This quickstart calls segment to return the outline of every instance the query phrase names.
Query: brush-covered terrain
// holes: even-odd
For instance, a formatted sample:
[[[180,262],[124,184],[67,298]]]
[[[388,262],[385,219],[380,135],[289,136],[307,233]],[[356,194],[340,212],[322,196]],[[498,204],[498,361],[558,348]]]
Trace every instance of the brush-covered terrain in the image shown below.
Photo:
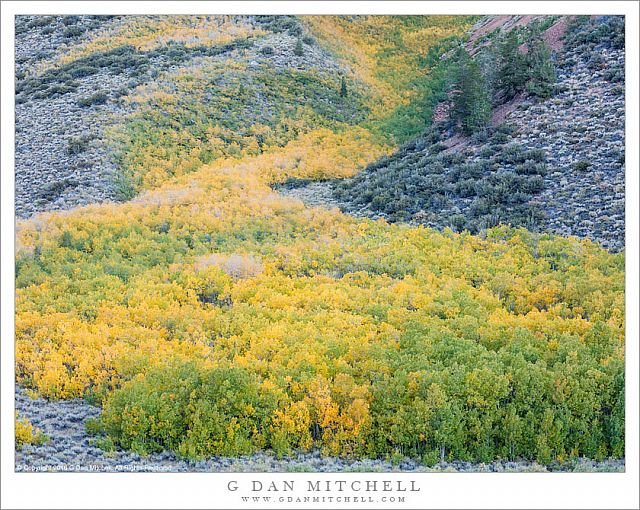
[[[276,459],[264,469],[282,469],[288,458],[326,459],[335,470],[359,461],[362,469],[388,469],[401,461],[412,468],[480,464],[563,468],[608,460],[614,470],[624,459],[624,258],[623,245],[553,234],[533,200],[549,190],[548,178],[581,158],[581,139],[559,166],[555,147],[539,147],[524,138],[537,133],[553,146],[557,135],[493,121],[504,104],[545,105],[558,91],[550,51],[543,39],[529,39],[528,82],[482,97],[461,78],[483,73],[478,56],[494,37],[509,43],[509,29],[488,31],[495,19],[463,16],[356,17],[85,17],[17,17],[16,210],[22,218],[16,226],[16,377],[21,425],[26,428],[19,459],[22,464],[64,462],[75,440],[81,463],[98,454],[125,459],[199,463],[201,470],[237,466],[215,460],[259,455]],[[308,205],[282,188],[308,181],[334,187],[328,204]],[[536,20],[506,19],[522,37],[534,37],[571,20],[542,17]],[[604,29],[591,41],[603,71],[621,42],[601,40]],[[589,137],[610,140],[609,109],[585,129]],[[587,45],[600,20],[580,20],[573,45]],[[581,175],[620,173],[620,168],[591,161]],[[350,214],[345,202],[385,213],[379,220]],[[55,428],[61,408],[68,409],[68,434]],[[573,102],[590,105],[597,97],[577,95]],[[457,109],[459,93],[470,100]],[[60,436],[70,448],[55,449]],[[583,181],[570,180],[578,192]]]
[[[438,71],[448,76],[448,100],[439,105],[431,127],[390,156],[380,159],[352,178],[319,185],[293,180],[282,190],[311,204],[328,202],[352,214],[418,224],[474,233],[501,224],[589,238],[616,252],[624,248],[624,23],[621,17],[576,17],[569,19],[554,17],[521,25],[508,19],[482,22],[472,32],[476,37],[465,46],[474,59],[463,63],[460,55],[450,53],[440,62]],[[468,106],[454,99],[464,85],[485,99],[476,101],[477,113],[487,118],[476,126],[462,126],[456,108]],[[467,77],[478,75],[465,82],[455,75],[462,66]],[[488,24],[494,31],[479,37]],[[527,45],[540,50],[525,53]],[[502,21],[502,34],[494,23]],[[523,76],[519,83],[511,77]],[[470,86],[481,83],[474,91]]]

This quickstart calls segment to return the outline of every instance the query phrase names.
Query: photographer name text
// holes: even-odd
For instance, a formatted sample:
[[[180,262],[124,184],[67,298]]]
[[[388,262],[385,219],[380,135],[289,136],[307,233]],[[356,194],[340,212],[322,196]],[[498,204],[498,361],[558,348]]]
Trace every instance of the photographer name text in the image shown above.
[[[316,493],[321,492],[342,492],[346,491],[355,492],[417,492],[421,490],[415,480],[408,481],[402,480],[310,480],[300,481],[290,480],[265,482],[258,480],[254,480],[242,482],[236,480],[232,480],[227,483],[227,491],[234,492],[239,490],[243,492],[248,491],[255,493],[293,492],[303,490]]]

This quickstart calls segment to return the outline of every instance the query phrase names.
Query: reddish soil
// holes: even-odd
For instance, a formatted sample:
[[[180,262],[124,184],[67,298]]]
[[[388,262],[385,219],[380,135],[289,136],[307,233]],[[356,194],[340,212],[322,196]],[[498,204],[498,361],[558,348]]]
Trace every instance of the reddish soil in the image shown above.
[[[526,93],[522,92],[509,101],[494,108],[492,112],[492,116],[491,120],[490,125],[494,127],[502,123],[506,118],[508,114],[516,110],[517,107],[523,102],[526,97]]]
[[[544,32],[543,37],[545,41],[553,51],[560,51],[563,47],[563,37],[567,27],[568,17],[562,17],[548,29]]]
[[[474,30],[470,35],[466,48],[471,55],[475,54],[483,45],[473,47],[475,41],[499,27],[503,32],[507,32],[516,27],[526,25],[536,19],[543,20],[547,16],[532,16],[495,16],[485,23]],[[560,51],[563,46],[562,38],[566,30],[569,17],[561,17],[543,33],[543,39],[553,51]],[[503,122],[509,113],[513,112],[526,97],[526,93],[520,93],[510,101],[494,108],[490,125],[495,126]],[[449,101],[439,103],[434,109],[433,116],[433,123],[445,121],[450,107]],[[463,137],[457,135],[443,143],[450,148],[468,144]],[[524,53],[528,52],[525,44],[519,48]]]
[[[485,35],[493,31],[497,28],[502,27],[512,16],[495,16],[486,23],[475,30],[470,35],[469,40],[469,44],[472,45],[476,40]]]

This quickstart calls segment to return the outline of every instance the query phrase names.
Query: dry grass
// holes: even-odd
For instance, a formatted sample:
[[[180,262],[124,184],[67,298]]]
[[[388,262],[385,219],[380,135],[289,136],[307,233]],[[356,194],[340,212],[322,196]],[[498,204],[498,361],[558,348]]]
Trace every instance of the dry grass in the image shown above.
[[[219,268],[234,279],[250,278],[259,275],[263,270],[263,265],[260,259],[252,255],[234,254],[228,255],[216,253],[199,257],[196,261],[196,269],[202,270],[212,266]]]

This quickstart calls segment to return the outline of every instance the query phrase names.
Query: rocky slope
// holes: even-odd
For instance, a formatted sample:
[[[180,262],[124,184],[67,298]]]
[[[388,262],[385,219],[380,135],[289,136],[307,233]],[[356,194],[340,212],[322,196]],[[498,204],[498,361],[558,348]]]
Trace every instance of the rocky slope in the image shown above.
[[[603,44],[585,51],[584,45],[572,48],[564,54],[558,70],[558,92],[553,98],[540,104],[524,105],[507,117],[520,128],[514,139],[526,147],[543,149],[547,152],[550,171],[545,178],[545,188],[536,199],[546,213],[545,228],[561,235],[575,235],[597,241],[607,248],[618,251],[624,248],[624,191],[625,109],[623,76],[625,61],[624,49]]]
[[[63,83],[59,80],[37,78],[33,70],[45,60],[52,58],[66,41],[89,38],[92,32],[117,21],[110,17],[91,16],[73,17],[19,16],[16,21],[16,148],[15,165],[16,187],[16,213],[18,217],[27,217],[39,211],[65,209],[74,206],[117,198],[117,192],[113,180],[116,168],[109,149],[102,141],[105,128],[118,120],[128,110],[123,104],[109,99],[100,104],[81,106],[80,100],[102,90],[115,91],[128,85],[128,76],[121,74],[115,74],[105,68],[90,76],[71,76]]]
[[[313,69],[333,76],[341,72],[339,65],[311,38],[305,35],[303,55],[297,55],[295,48],[302,35],[302,26],[294,17],[236,16],[229,19],[239,34],[247,34],[228,43],[212,44],[206,38],[216,36],[221,17],[205,17],[200,26],[201,38],[173,36],[157,46],[137,48],[130,44],[97,46],[95,50],[69,56],[69,52],[95,41],[133,33],[155,23],[168,23],[166,17],[156,16],[19,16],[16,21],[16,196],[15,203],[17,217],[25,218],[42,211],[60,210],[90,203],[131,198],[134,191],[123,177],[118,157],[123,149],[115,128],[121,128],[153,91],[175,89],[176,77],[217,63],[221,65],[229,59],[239,65],[257,69],[267,66],[275,72]],[[257,95],[248,115],[269,114],[268,96]],[[211,88],[212,97],[221,91]],[[262,117],[253,122],[266,122]],[[344,115],[356,115],[348,110]]]
[[[624,248],[624,49],[620,42],[621,21],[612,17],[601,17],[587,22],[563,37],[568,44],[558,45],[558,22],[550,28],[558,51],[556,55],[557,81],[553,97],[543,101],[521,96],[507,104],[494,108],[493,123],[488,135],[469,138],[442,131],[437,124],[422,137],[406,145],[395,154],[374,164],[352,179],[340,182],[314,183],[308,187],[303,183],[293,183],[282,188],[283,193],[300,198],[310,205],[338,205],[348,213],[393,221],[409,221],[439,228],[468,229],[474,232],[500,222],[522,225],[530,229],[589,238],[616,252]],[[540,161],[526,157],[527,153],[540,155]],[[546,168],[534,168],[536,163],[544,163]],[[460,190],[463,179],[469,186]],[[532,181],[537,173],[540,183]],[[502,130],[502,122],[511,128]],[[521,175],[530,177],[518,181]],[[525,155],[519,160],[518,152]]]
[[[557,95],[542,104],[526,100],[508,114],[507,121],[517,128],[503,132],[497,129],[492,139],[477,138],[448,149],[442,132],[420,138],[344,185],[317,183],[285,190],[312,205],[340,206],[355,214],[417,222],[439,227],[465,228],[478,198],[459,187],[460,172],[471,169],[471,179],[484,179],[488,190],[499,189],[494,180],[544,153],[545,168],[513,184],[524,187],[535,180],[535,186],[504,208],[504,214],[512,215],[516,207],[525,221],[527,212],[546,214],[545,228],[562,233],[590,237],[613,249],[623,248],[624,160],[624,97],[611,69],[624,67],[624,51],[608,45],[597,45],[588,51],[601,57],[585,59],[586,51],[580,45],[562,56]],[[148,51],[110,50],[80,58],[57,68],[48,65],[66,39],[87,40],[92,34],[118,26],[126,21],[116,17],[49,17],[25,17],[17,21],[16,188],[16,212],[22,218],[40,211],[64,209],[92,202],[125,198],[130,191],[121,187],[114,147],[107,131],[135,111],[136,105],[122,100],[123,95],[134,94],[148,81],[171,87],[171,77],[184,69],[230,58],[254,68],[265,64],[277,70],[317,68],[334,75],[342,70],[320,47],[305,42],[304,56],[296,55],[295,47],[300,35],[293,22],[270,19],[242,18],[237,22],[266,30],[259,40],[215,48],[168,46]],[[166,453],[143,459],[129,452],[115,451],[108,453],[95,446],[85,430],[85,422],[99,414],[99,409],[83,401],[49,402],[16,394],[16,409],[52,438],[48,444],[25,448],[16,454],[17,471],[42,470],[265,471],[424,470],[408,459],[397,466],[382,461],[348,462],[338,459],[321,459],[317,453],[281,460],[265,455],[236,459],[218,458],[191,464]],[[439,465],[434,470],[487,471],[547,470],[532,463],[503,463],[481,465],[458,463]],[[421,180],[412,187],[386,186],[385,191],[400,193],[390,211],[379,193],[369,195],[368,184],[382,175],[376,182],[384,185],[387,177],[399,185],[398,170],[404,179],[413,180],[419,167]],[[550,469],[622,470],[623,462],[598,464],[587,462],[572,467],[556,466]],[[425,203],[414,202],[411,212],[400,198],[408,189]],[[475,175],[473,166],[487,160],[493,168],[490,175]],[[503,161],[502,153],[515,144],[522,149],[513,161]],[[264,111],[268,100],[257,94],[255,111]],[[356,201],[360,189],[349,184],[363,184],[364,200]],[[488,222],[495,211],[485,211],[477,215]],[[359,112],[345,111],[347,117]]]

